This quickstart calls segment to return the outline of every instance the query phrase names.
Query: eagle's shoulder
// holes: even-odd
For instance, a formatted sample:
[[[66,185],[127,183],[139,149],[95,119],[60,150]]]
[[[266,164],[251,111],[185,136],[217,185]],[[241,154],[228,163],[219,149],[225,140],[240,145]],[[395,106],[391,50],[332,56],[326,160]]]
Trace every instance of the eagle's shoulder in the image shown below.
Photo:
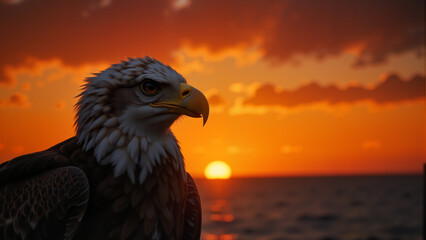
[[[30,177],[56,168],[75,165],[72,161],[77,152],[81,152],[81,147],[77,144],[75,136],[43,151],[28,154],[17,157],[0,165],[0,186],[8,183]]]

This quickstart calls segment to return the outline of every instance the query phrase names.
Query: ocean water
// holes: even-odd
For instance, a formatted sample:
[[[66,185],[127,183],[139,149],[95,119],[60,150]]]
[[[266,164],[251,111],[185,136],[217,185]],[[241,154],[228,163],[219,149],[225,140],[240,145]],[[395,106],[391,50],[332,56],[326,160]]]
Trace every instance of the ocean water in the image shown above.
[[[202,201],[203,215],[202,240],[233,240],[237,239],[248,240],[252,239],[271,240],[275,239],[316,240],[382,240],[411,239],[418,240],[422,239],[423,182],[422,175],[416,176],[372,176],[350,177],[264,178],[240,178],[224,180],[218,180],[196,179]]]

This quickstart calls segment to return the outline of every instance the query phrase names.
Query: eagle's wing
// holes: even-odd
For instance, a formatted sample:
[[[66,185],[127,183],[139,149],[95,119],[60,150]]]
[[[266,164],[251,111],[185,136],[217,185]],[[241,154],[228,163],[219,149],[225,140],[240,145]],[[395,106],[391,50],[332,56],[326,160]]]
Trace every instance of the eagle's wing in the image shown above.
[[[193,179],[189,173],[187,173],[187,197],[185,211],[185,215],[183,232],[182,239],[195,240],[200,239],[202,214],[201,209],[201,203],[197,187]]]
[[[61,150],[68,145],[68,140],[45,151],[22,156],[0,165],[0,239],[72,239],[79,223],[83,217],[89,196],[89,185],[85,173],[80,169],[69,165],[67,156],[61,154]]]
[[[17,157],[9,161],[0,164],[0,186],[6,184],[10,182],[16,181],[42,172],[54,169],[60,167],[69,165],[69,160],[64,155],[70,151],[66,148],[73,145],[71,143],[75,142],[75,138],[71,138],[54,146],[46,150]]]

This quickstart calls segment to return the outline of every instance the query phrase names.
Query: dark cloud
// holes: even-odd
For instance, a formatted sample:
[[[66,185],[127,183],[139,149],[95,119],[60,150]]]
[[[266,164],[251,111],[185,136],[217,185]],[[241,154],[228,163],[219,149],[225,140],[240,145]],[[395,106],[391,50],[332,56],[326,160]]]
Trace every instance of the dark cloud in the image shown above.
[[[386,1],[348,0],[344,1],[328,0],[322,1],[310,0],[288,2],[279,16],[273,37],[268,38],[266,45],[266,55],[283,61],[295,54],[312,54],[320,58],[341,53],[345,51],[351,51],[358,55],[355,65],[358,66],[383,62],[391,55],[413,50],[420,52],[424,51],[424,1],[418,0],[394,0]]]
[[[393,74],[387,77],[384,81],[380,83],[372,89],[358,86],[341,89],[333,85],[323,87],[315,83],[310,84],[299,88],[293,91],[278,91],[274,85],[266,84],[259,87],[253,96],[245,100],[244,104],[261,105],[275,105],[289,107],[311,104],[321,102],[325,102],[330,104],[349,103],[365,100],[369,100],[381,104],[419,99],[425,97],[425,76],[415,76],[407,81],[403,81],[398,75]]]
[[[313,55],[321,58],[351,50],[359,54],[355,64],[360,65],[383,62],[391,55],[409,51],[422,51],[424,42],[424,1],[420,0],[326,0],[322,1],[312,0],[265,1],[251,0],[230,1],[226,0],[193,0],[190,5],[175,11],[170,0],[147,1],[132,0],[124,1],[112,1],[100,8],[98,2],[78,0],[70,1],[42,0],[38,1],[23,1],[18,4],[0,4],[0,28],[2,32],[0,39],[0,81],[7,82],[7,76],[1,69],[7,64],[19,66],[27,56],[43,60],[60,57],[66,64],[77,64],[102,61],[114,62],[129,56],[153,55],[161,60],[171,61],[172,52],[185,43],[195,46],[206,46],[215,51],[239,45],[249,46],[256,43],[264,50],[266,59],[284,62],[299,54]],[[3,2],[20,2],[11,0],[3,0]]]

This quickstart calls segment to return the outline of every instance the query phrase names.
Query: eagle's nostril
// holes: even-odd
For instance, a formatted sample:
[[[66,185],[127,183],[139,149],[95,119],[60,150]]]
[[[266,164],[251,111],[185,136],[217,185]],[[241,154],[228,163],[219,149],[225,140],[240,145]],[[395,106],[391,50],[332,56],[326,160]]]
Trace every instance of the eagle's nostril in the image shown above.
[[[190,91],[188,90],[184,90],[186,91],[183,91],[181,95],[183,96],[181,97],[185,97],[189,95],[190,93]]]

